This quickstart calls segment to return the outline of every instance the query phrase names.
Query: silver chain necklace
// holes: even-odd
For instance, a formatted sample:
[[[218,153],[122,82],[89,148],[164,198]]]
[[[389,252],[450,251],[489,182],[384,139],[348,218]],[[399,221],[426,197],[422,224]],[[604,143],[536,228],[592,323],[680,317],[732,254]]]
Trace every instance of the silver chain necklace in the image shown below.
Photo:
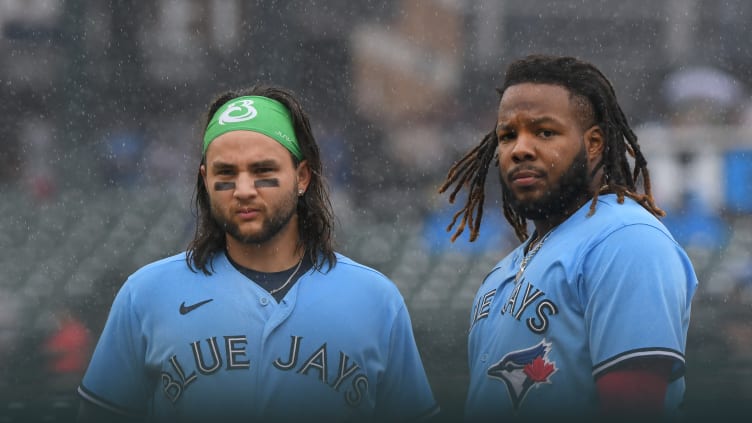
[[[278,292],[286,287],[291,281],[295,275],[296,275],[302,264],[303,259],[304,255],[298,263],[294,271],[282,285],[268,292],[272,295]]]
[[[528,263],[537,253],[543,245],[552,232],[554,228],[552,228],[534,245],[532,249],[527,252],[524,256],[520,264],[520,267],[515,277],[515,283],[519,282],[526,268]]]

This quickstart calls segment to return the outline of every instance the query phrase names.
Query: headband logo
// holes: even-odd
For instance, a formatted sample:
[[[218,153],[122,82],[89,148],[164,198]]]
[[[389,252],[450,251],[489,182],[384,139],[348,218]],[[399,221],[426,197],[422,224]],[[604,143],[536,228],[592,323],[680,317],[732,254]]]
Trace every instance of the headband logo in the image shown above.
[[[287,142],[292,143],[294,142],[288,135],[279,130],[275,131],[276,135],[286,140]]]
[[[254,100],[245,99],[243,100],[239,100],[228,105],[227,109],[221,115],[218,120],[218,124],[221,125],[246,121],[255,118],[258,112],[252,105]],[[239,114],[236,112],[242,112]]]

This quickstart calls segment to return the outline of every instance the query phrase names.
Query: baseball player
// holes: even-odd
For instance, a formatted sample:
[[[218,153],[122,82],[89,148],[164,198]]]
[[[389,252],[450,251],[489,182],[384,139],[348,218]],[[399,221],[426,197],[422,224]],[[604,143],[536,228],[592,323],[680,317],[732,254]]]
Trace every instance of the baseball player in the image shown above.
[[[289,91],[274,87],[255,87],[246,91],[221,95],[209,108],[196,187],[197,230],[187,252],[146,265],[130,276],[117,295],[87,371],[77,391],[82,399],[80,419],[86,421],[146,420],[153,421],[313,421],[420,420],[438,412],[416,345],[405,304],[395,285],[383,275],[333,251],[331,242],[332,212],[322,177],[322,164],[306,113]]]
[[[464,187],[469,189],[468,201],[456,217],[462,216],[455,238],[469,225],[472,239],[477,236],[481,223],[485,177],[492,161],[499,167],[504,214],[523,243],[494,266],[477,292],[472,309],[468,342],[470,378],[465,414],[468,422],[507,418],[597,418],[606,416],[663,418],[676,412],[684,393],[685,348],[692,297],[698,283],[689,258],[657,218],[665,213],[653,203],[646,160],[605,76],[591,64],[569,57],[530,56],[510,64],[502,88],[495,129],[474,149],[452,167],[441,193],[455,185],[449,201]],[[628,153],[634,158],[634,169],[629,165]],[[535,230],[527,237],[529,220]]]

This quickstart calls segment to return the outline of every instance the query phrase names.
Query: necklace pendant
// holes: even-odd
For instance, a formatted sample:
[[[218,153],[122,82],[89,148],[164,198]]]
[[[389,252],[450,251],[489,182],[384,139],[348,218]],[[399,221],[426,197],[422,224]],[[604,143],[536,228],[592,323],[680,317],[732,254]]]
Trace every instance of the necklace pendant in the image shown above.
[[[516,274],[515,279],[515,283],[519,283],[523,274],[524,270],[524,266],[523,268],[522,265]]]

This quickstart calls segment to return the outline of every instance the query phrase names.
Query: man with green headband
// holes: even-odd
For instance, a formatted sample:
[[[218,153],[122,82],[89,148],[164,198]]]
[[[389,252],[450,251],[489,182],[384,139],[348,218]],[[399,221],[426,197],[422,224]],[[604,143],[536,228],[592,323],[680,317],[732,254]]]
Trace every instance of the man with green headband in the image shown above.
[[[434,416],[438,411],[416,346],[406,305],[394,284],[387,277],[334,251],[332,244],[332,210],[322,176],[320,155],[307,116],[290,92],[275,87],[256,87],[242,92],[222,94],[209,109],[196,185],[197,229],[186,252],[147,265],[130,276],[116,297],[88,369],[78,389],[82,400],[80,420],[229,421],[416,421]]]

